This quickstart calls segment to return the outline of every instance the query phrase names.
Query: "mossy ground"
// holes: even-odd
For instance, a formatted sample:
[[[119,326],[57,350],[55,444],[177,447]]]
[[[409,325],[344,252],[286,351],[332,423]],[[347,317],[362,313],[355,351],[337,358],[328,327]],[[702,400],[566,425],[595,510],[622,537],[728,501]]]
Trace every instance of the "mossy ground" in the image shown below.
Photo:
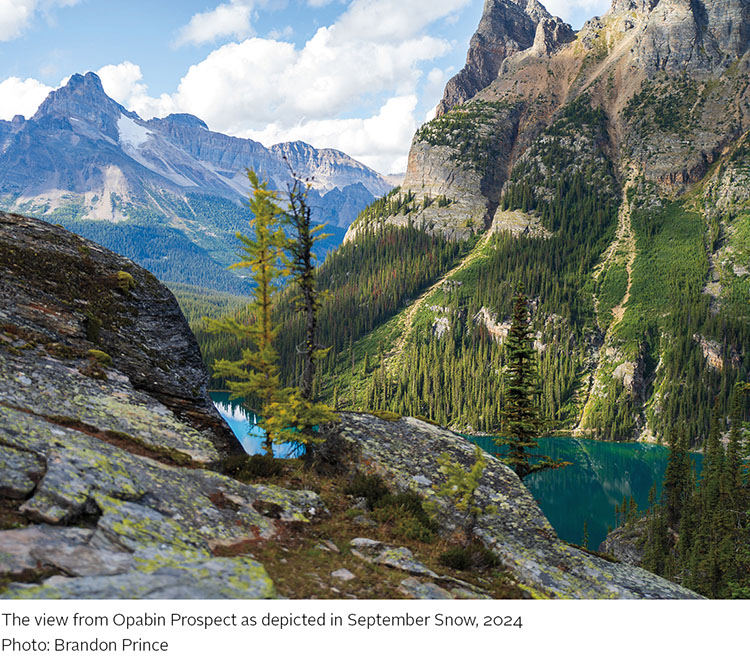
[[[464,580],[482,589],[484,593],[495,598],[521,598],[526,595],[510,574],[501,567],[483,571],[457,571],[440,563],[439,558],[453,544],[437,536],[429,543],[407,536],[398,517],[392,511],[386,521],[377,522],[377,510],[371,513],[352,508],[352,498],[343,493],[348,481],[344,476],[323,477],[305,467],[300,460],[285,460],[283,473],[274,479],[274,483],[290,489],[305,489],[317,492],[323,499],[330,514],[315,522],[288,528],[280,538],[272,541],[260,541],[244,546],[239,550],[215,552],[220,555],[233,556],[249,553],[264,565],[280,594],[290,598],[405,598],[399,587],[400,582],[411,575],[403,571],[367,562],[352,553],[349,543],[353,538],[368,538],[381,541],[395,547],[408,547],[419,561],[438,574]],[[356,576],[348,582],[331,577],[331,573],[344,567]],[[369,518],[372,524],[354,522],[359,515]],[[340,552],[332,551],[325,542],[333,543]]]

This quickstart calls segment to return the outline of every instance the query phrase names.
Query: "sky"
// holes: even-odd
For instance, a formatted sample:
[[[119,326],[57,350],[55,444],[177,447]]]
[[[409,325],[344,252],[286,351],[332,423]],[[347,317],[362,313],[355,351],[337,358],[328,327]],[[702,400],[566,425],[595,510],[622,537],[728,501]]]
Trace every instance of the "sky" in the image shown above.
[[[18,113],[30,118],[49,92],[63,84],[74,73],[98,72],[108,95],[145,119],[182,111],[200,117],[214,131],[257,140],[268,146],[282,141],[303,140],[319,148],[338,148],[382,173],[403,173],[413,132],[432,114],[448,79],[464,65],[468,43],[480,20],[484,0],[149,0],[0,0],[0,119],[8,120]],[[549,11],[579,28],[586,19],[606,12],[612,0],[542,0]]]

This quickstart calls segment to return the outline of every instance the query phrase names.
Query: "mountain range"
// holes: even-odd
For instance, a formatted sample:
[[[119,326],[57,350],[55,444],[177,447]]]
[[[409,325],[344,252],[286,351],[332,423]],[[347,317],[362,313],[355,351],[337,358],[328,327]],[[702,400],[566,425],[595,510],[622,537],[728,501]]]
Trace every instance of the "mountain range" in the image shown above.
[[[293,173],[312,184],[308,198],[317,222],[328,222],[333,230],[332,247],[361,209],[393,187],[377,173],[338,150],[319,150],[302,142],[284,143],[267,148],[257,142],[212,132],[200,118],[182,113],[145,121],[107,96],[97,74],[73,75],[63,87],[50,93],[30,120],[17,115],[12,121],[0,121],[0,208],[30,214],[62,225],[116,250],[141,263],[163,279],[239,292],[247,289],[242,280],[224,269],[234,260],[235,232],[247,230],[244,204],[250,187],[244,170],[250,168],[263,175],[276,190],[284,193]]]
[[[519,287],[530,296],[540,365],[542,404],[551,428],[611,440],[660,441],[670,437],[677,422],[684,422],[694,446],[706,439],[714,403],[721,419],[729,413],[735,383],[746,379],[750,368],[750,4],[747,0],[614,0],[607,15],[592,18],[577,32],[534,0],[486,0],[480,24],[470,44],[465,67],[448,82],[436,118],[419,129],[413,140],[404,185],[364,211],[346,233],[348,244],[358,246],[406,227],[462,246],[461,259],[443,274],[430,275],[427,288],[400,293],[403,300],[389,311],[395,318],[368,332],[353,349],[369,350],[365,376],[352,370],[352,404],[427,416],[456,428],[496,432],[502,407],[501,344],[508,330],[513,296]],[[347,350],[336,371],[356,366]]]

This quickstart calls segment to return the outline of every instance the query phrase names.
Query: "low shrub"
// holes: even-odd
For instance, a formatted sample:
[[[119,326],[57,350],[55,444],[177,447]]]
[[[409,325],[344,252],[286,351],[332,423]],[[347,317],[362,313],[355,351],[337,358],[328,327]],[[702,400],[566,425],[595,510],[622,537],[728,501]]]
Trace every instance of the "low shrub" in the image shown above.
[[[455,546],[448,549],[439,556],[439,561],[443,564],[451,568],[462,571],[472,569],[488,569],[497,567],[500,563],[498,556],[492,551],[479,542],[474,542],[466,546]]]
[[[221,469],[223,473],[243,482],[246,482],[260,478],[267,478],[280,475],[283,471],[283,464],[281,460],[265,455],[258,454],[251,456],[241,454],[228,457],[222,461]]]
[[[368,507],[370,510],[374,509],[381,499],[390,493],[390,492],[381,477],[373,474],[369,475],[358,472],[344,488],[344,493],[350,495],[357,497],[364,497],[367,501]]]

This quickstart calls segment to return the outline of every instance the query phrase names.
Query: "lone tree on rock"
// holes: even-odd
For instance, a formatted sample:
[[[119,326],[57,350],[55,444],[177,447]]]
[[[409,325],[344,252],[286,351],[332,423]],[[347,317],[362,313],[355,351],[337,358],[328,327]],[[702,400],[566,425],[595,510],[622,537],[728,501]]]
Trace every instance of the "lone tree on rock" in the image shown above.
[[[289,190],[288,210],[283,210],[278,204],[278,196],[251,170],[247,172],[254,192],[250,198],[252,238],[238,233],[242,245],[240,261],[229,267],[249,269],[255,282],[254,297],[249,307],[249,323],[232,316],[209,322],[209,332],[229,332],[244,344],[240,360],[217,360],[214,375],[226,378],[233,398],[241,398],[253,405],[260,403],[261,424],[265,431],[264,449],[269,456],[273,454],[273,443],[296,443],[308,453],[319,439],[316,435],[316,428],[337,418],[330,407],[313,401],[313,384],[315,364],[327,352],[318,348],[315,343],[317,316],[322,296],[316,286],[314,243],[322,237],[322,226],[311,227],[310,210],[306,202],[307,190],[297,178]],[[278,364],[279,357],[274,345],[278,332],[274,312],[278,293],[283,287],[283,279],[288,277],[298,293],[297,306],[306,318],[303,376],[300,387],[283,387]],[[292,238],[287,238],[283,226],[292,226]]]
[[[534,472],[565,466],[569,463],[553,460],[546,456],[533,454],[532,451],[538,447],[537,440],[541,433],[543,424],[538,405],[539,393],[536,356],[533,346],[533,333],[531,325],[528,301],[523,291],[523,286],[519,283],[513,311],[511,327],[504,344],[507,358],[506,365],[504,404],[501,416],[502,420],[500,436],[496,439],[496,443],[509,445],[509,454],[502,460],[513,468],[517,475],[522,479]]]

